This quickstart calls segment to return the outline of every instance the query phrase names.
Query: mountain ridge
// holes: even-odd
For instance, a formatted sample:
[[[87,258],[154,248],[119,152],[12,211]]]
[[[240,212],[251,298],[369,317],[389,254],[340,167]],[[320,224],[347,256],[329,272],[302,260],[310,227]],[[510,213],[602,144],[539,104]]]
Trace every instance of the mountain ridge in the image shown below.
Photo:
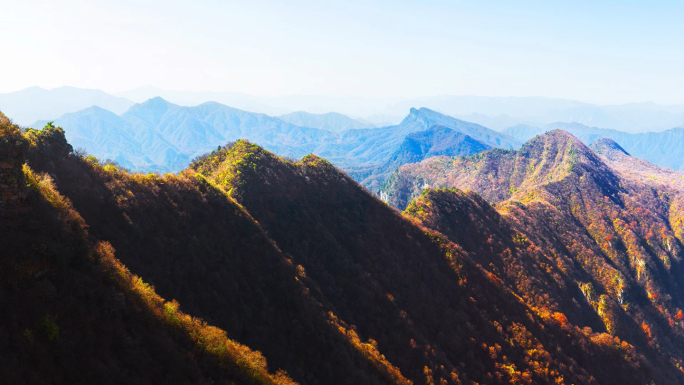
[[[363,185],[375,191],[379,190],[390,174],[404,164],[418,162],[428,157],[441,155],[452,156],[462,155],[466,156],[481,152],[492,148],[492,146],[483,143],[467,135],[449,128],[435,124],[426,130],[409,133],[404,139],[399,148],[381,166],[361,167],[348,169],[349,174]]]
[[[36,121],[51,119],[95,105],[119,113],[125,112],[134,102],[124,98],[111,95],[100,90],[90,89],[83,89],[65,86],[48,90],[40,87],[33,87],[10,93],[0,94],[0,110],[12,117],[21,125],[29,125]]]
[[[328,161],[313,154],[298,160],[284,159],[248,141],[239,140],[196,159],[189,168],[177,175],[136,174],[72,151],[61,129],[50,127],[40,131],[26,130],[27,162],[34,171],[51,177],[54,190],[69,199],[95,238],[109,243],[123,265],[148,282],[165,298],[176,298],[162,314],[172,314],[179,307],[222,328],[235,341],[259,350],[268,363],[284,369],[293,380],[305,383],[530,383],[573,383],[676,384],[682,381],[684,334],[681,324],[684,293],[680,275],[684,235],[683,198],[676,188],[638,175],[628,180],[617,164],[590,150],[570,134],[559,131],[540,137],[517,150],[492,149],[460,160],[460,174],[497,175],[490,179],[495,206],[475,192],[426,188],[402,214],[385,204]],[[19,170],[26,160],[13,158],[15,138],[2,134],[0,138],[1,161]],[[401,166],[400,172],[444,157],[433,157],[419,163]],[[14,191],[9,179],[2,178],[3,193]],[[489,190],[491,186],[463,184],[473,190]],[[19,305],[32,307],[33,299]],[[513,184],[519,191],[506,191]]]
[[[96,157],[113,160],[134,171],[178,172],[189,164],[189,160],[226,143],[241,138],[247,138],[282,156],[300,158],[310,152],[323,156],[342,168],[358,175],[359,170],[373,170],[386,164],[394,152],[398,150],[406,136],[414,132],[426,130],[436,124],[444,125],[488,146],[514,148],[520,144],[517,140],[475,124],[461,121],[425,108],[412,110],[399,125],[376,128],[354,129],[337,133],[311,128],[297,126],[267,115],[247,112],[214,102],[207,102],[194,107],[183,107],[166,101],[160,97],[132,106],[128,111],[117,117],[100,110],[95,114],[90,110],[65,115],[54,123],[64,127],[68,139],[77,147],[83,147]],[[368,187],[376,189],[383,183],[368,180]],[[116,142],[132,144],[114,148]],[[367,174],[373,171],[360,171]],[[80,117],[87,114],[87,119]]]
[[[632,134],[611,129],[604,129],[586,126],[578,123],[554,123],[541,127],[522,125],[511,127],[504,131],[521,140],[528,140],[535,136],[554,129],[562,129],[572,133],[588,145],[601,138],[607,137],[614,140],[636,157],[642,158],[652,163],[675,170],[684,171],[684,162],[681,161],[684,156],[684,145],[682,145],[684,136],[684,128],[673,128],[663,131]]]

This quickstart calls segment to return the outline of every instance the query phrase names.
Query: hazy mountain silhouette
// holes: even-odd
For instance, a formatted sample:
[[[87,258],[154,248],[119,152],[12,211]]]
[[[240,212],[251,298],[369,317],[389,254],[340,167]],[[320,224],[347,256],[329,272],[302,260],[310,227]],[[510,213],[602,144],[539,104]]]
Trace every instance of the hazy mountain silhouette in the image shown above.
[[[73,153],[60,128],[21,132],[4,122],[0,125],[1,219],[11,236],[2,238],[3,250],[13,250],[3,262],[1,297],[14,299],[0,318],[3,351],[10,352],[13,378],[70,379],[77,371],[95,380],[106,378],[182,379],[186,382],[288,383],[282,372],[273,376],[274,368],[283,368],[298,383],[487,383],[678,384],[684,378],[677,365],[684,357],[682,269],[684,184],[672,177],[679,174],[649,166],[636,174],[625,167],[630,157],[609,141],[597,143],[599,155],[566,132],[556,131],[537,137],[518,150],[491,149],[469,157],[436,156],[402,166],[390,187],[459,186],[474,192],[427,188],[400,214],[320,157],[309,155],[298,161],[283,159],[243,139],[200,157],[179,175],[137,174]],[[430,138],[446,137],[465,144],[471,140],[440,126],[410,136],[421,148],[398,146],[411,156],[430,152]],[[162,121],[174,107],[158,100],[136,114],[139,123]],[[155,348],[162,361],[149,362]],[[83,238],[63,236],[76,230]],[[173,377],[164,377],[163,365]]]
[[[491,147],[516,148],[521,144],[518,140],[475,124],[458,120],[425,108],[411,109],[409,114],[399,125],[377,128],[346,130],[342,132],[333,132],[294,125],[275,117],[236,109],[212,101],[193,107],[178,106],[158,97],[133,106],[128,111],[118,116],[96,107],[65,115],[55,120],[55,124],[63,127],[73,146],[85,148],[91,154],[102,159],[111,159],[132,170],[147,171],[178,172],[189,164],[189,160],[228,142],[241,138],[246,138],[282,156],[301,157],[309,153],[324,156],[340,167],[351,171],[359,167],[370,168],[384,165],[400,147],[406,136],[414,132],[426,130],[437,124],[458,132]],[[34,127],[42,127],[46,122],[35,122]]]
[[[130,100],[111,95],[99,90],[94,90],[71,87],[61,87],[48,90],[38,87],[32,87],[11,93],[0,94],[0,110],[12,117],[17,124],[28,125],[38,120],[54,119],[64,114],[78,111],[93,106],[98,106],[118,114],[122,113],[135,103]]]

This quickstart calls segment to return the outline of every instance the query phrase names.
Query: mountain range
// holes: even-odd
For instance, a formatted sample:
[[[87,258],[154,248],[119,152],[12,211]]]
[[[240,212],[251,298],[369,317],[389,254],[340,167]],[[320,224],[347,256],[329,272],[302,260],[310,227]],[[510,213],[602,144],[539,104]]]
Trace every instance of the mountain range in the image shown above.
[[[684,382],[684,281],[681,274],[684,243],[684,174],[632,158],[612,140],[600,140],[591,149],[566,131],[541,134],[518,149],[493,148],[467,157],[442,156],[438,144],[447,139],[456,146],[476,146],[489,134],[477,126],[442,118],[428,110],[416,109],[405,120],[406,135],[397,146],[406,157],[434,156],[401,166],[384,190],[391,204],[407,210],[401,212],[386,204],[323,158],[311,154],[299,160],[282,158],[247,140],[238,140],[199,157],[179,174],[137,174],[74,151],[60,127],[23,131],[0,115],[0,247],[3,251],[0,294],[5,311],[0,314],[0,366],[8,382],[143,382],[305,384],[649,384],[678,384]],[[131,127],[164,119],[146,108],[133,115]],[[449,122],[469,133],[436,124]]]
[[[74,147],[86,149],[89,153],[101,159],[110,159],[129,169],[137,171],[177,172],[188,166],[191,159],[233,140],[244,137],[282,156],[299,158],[310,153],[325,157],[338,166],[354,174],[375,175],[365,183],[375,190],[383,183],[378,177],[393,171],[379,168],[394,167],[397,160],[404,159],[396,154],[408,134],[426,130],[436,125],[442,126],[467,136],[471,146],[465,146],[462,155],[470,155],[474,148],[498,147],[512,149],[521,145],[516,139],[475,124],[458,120],[425,108],[413,109],[398,125],[378,128],[352,129],[338,132],[295,125],[274,117],[240,110],[212,102],[193,107],[177,106],[158,97],[133,106],[123,114],[117,115],[96,106],[62,116],[53,123],[64,128],[67,138]],[[323,116],[299,114],[288,116],[295,121],[326,128],[339,127],[355,121],[340,115],[327,115]],[[43,127],[47,122],[35,122],[34,127]],[[318,124],[311,122],[318,119]]]
[[[486,144],[458,131],[436,124],[426,130],[414,132],[407,135],[397,150],[384,163],[362,166],[350,167],[346,169],[350,176],[363,185],[377,192],[392,172],[396,170],[403,164],[418,162],[429,157],[441,155],[452,156],[469,156],[493,148],[493,146]]]
[[[115,161],[127,168],[143,171],[175,172],[187,167],[191,159],[228,142],[243,137],[257,141],[284,156],[301,156],[311,150],[306,145],[326,135],[326,131],[296,126],[266,115],[250,113],[214,103],[207,103],[194,107],[183,107],[169,103],[159,97],[133,106],[123,114],[117,115],[98,107],[93,107],[63,116],[55,120],[55,124],[65,127],[67,137],[74,146],[83,148],[96,157]],[[40,127],[47,122],[38,122],[33,126]]]
[[[611,138],[630,153],[636,157],[646,160],[659,166],[684,171],[684,128],[675,128],[659,132],[652,132],[632,134],[619,131],[590,127],[576,123],[554,123],[540,127],[527,125],[519,125],[508,128],[504,132],[523,141],[527,141],[535,136],[551,130],[560,129],[568,131],[588,145],[601,138]]]
[[[398,98],[339,97],[310,95],[262,98],[236,93],[223,93],[172,91],[151,87],[118,94],[138,102],[160,95],[175,104],[194,105],[209,101],[216,101],[243,109],[274,115],[301,110],[319,114],[335,111],[352,116],[362,117],[377,126],[392,125],[400,121],[408,109],[415,106],[422,106],[456,118],[476,123],[500,131],[517,124],[545,125],[556,122],[569,122],[614,129],[631,133],[664,130],[684,125],[684,105],[662,105],[650,102],[615,105],[601,105],[559,98],[529,97],[454,96],[450,95],[410,98]]]
[[[684,188],[684,173],[662,168],[632,157],[612,139],[601,138],[590,148],[566,131],[554,130],[537,136],[515,151],[491,150],[469,157],[432,157],[419,163],[403,165],[390,180],[383,194],[391,205],[406,209],[404,213],[414,216],[429,228],[439,231],[469,251],[477,253],[492,252],[493,260],[482,259],[484,268],[498,276],[509,274],[510,280],[519,282],[520,295],[542,303],[549,300],[546,279],[571,290],[557,298],[567,306],[579,306],[578,311],[562,310],[561,323],[596,314],[609,334],[623,338],[644,338],[645,345],[659,349],[679,349],[680,342],[656,336],[656,330],[680,335],[683,316],[679,302],[684,292],[681,272]],[[522,284],[526,261],[531,261],[543,271],[536,275],[540,280]],[[512,239],[520,245],[536,245],[528,248],[497,246],[496,237]],[[667,353],[673,363],[680,353]],[[473,236],[469,228],[477,228],[481,235]],[[477,207],[467,204],[468,200],[479,202]],[[493,227],[504,232],[491,235]],[[561,270],[554,274],[554,265]],[[539,251],[545,256],[533,256]]]
[[[46,90],[35,87],[11,93],[0,94],[0,110],[10,114],[19,124],[27,125],[39,120],[53,119],[95,105],[119,114],[135,103],[140,103],[155,97],[161,97],[172,103],[185,106],[195,106],[212,101],[244,110],[276,116],[302,111],[322,116],[332,111],[359,119],[376,127],[396,125],[405,117],[406,111],[415,106],[422,106],[438,112],[500,131],[518,124],[541,126],[557,122],[576,123],[634,133],[665,130],[684,125],[684,105],[662,105],[654,103],[630,103],[619,105],[601,105],[559,98],[529,97],[454,96],[450,95],[412,98],[398,97],[368,97],[309,95],[270,97],[259,97],[236,92],[180,91],[162,89],[151,85],[111,95],[97,90],[90,90],[68,87]]]
[[[118,114],[124,112],[135,103],[125,98],[111,95],[99,90],[94,90],[71,87],[62,87],[48,90],[38,87],[31,87],[23,90],[9,93],[0,94],[0,111],[11,116],[18,125],[29,125],[38,120],[44,120],[53,119],[66,113],[75,112],[95,105]]]
[[[684,106],[678,105],[669,106],[652,103],[631,103],[620,105],[598,105],[566,100],[539,98],[491,98],[495,100],[485,100],[471,108],[462,109],[456,106],[457,97],[453,97],[451,103],[443,108],[427,104],[440,111],[462,119],[479,123],[491,128],[503,131],[505,129],[516,124],[545,125],[557,122],[577,123],[586,125],[618,130],[631,133],[648,132],[657,132],[684,125]]]

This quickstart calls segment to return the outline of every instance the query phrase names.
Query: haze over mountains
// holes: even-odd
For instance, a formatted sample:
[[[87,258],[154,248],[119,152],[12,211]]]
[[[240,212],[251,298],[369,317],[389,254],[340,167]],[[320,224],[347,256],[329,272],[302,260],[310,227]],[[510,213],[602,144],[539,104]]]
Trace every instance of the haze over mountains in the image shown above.
[[[328,131],[336,132],[340,132],[352,129],[374,128],[373,124],[350,118],[344,115],[338,113],[332,112],[324,114],[313,114],[302,111],[298,111],[289,114],[281,115],[278,118],[289,123],[300,126],[316,128]]]
[[[225,385],[684,385],[684,1],[605,2],[473,1],[129,1],[0,1],[0,278],[0,385],[96,384]]]
[[[110,380],[189,383],[320,384],[679,384],[684,380],[684,280],[681,273],[684,241],[684,173],[661,169],[631,157],[609,140],[598,141],[593,150],[564,130],[535,137],[517,150],[495,148],[466,157],[442,156],[449,146],[476,153],[483,139],[504,141],[505,137],[426,109],[415,109],[393,130],[407,132],[396,153],[410,160],[436,155],[401,167],[385,189],[393,205],[408,208],[400,214],[324,159],[312,154],[299,160],[287,160],[241,139],[200,157],[179,174],[136,174],[75,152],[59,127],[22,131],[0,115],[0,221],[2,250],[10,251],[0,262],[0,296],[7,311],[0,313],[0,366],[11,382],[44,381],[72,382],[79,378],[98,383]],[[232,114],[233,128],[256,117],[215,104],[187,108],[153,99],[126,112],[131,131],[168,119],[173,122],[207,121],[212,114]]]
[[[669,106],[652,103],[632,103],[620,105],[599,105],[564,99],[539,97],[444,96],[409,98],[385,98],[325,96],[317,95],[307,96],[259,97],[233,92],[200,92],[164,90],[150,85],[129,91],[105,96],[113,100],[106,101],[102,91],[64,87],[52,90],[39,90],[35,87],[20,91],[0,95],[0,111],[4,111],[14,118],[18,124],[28,125],[38,120],[55,119],[62,115],[95,105],[119,114],[131,105],[159,96],[172,103],[187,106],[193,106],[213,101],[239,109],[276,116],[302,111],[314,114],[340,113],[376,126],[396,125],[403,119],[410,108],[421,106],[464,120],[473,122],[500,131],[518,124],[527,124],[539,126],[557,122],[577,123],[633,133],[665,130],[684,125],[684,105]],[[41,100],[33,104],[31,100]]]
[[[124,112],[135,103],[125,98],[111,95],[99,90],[82,89],[73,87],[62,87],[48,90],[38,87],[31,87],[23,90],[9,93],[0,94],[0,110],[11,116],[16,123],[23,125],[29,125],[38,120],[54,119],[66,113],[75,112],[95,105],[118,114]]]
[[[498,97],[476,96],[443,96],[408,98],[372,98],[316,96],[291,96],[271,98],[261,98],[235,93],[222,93],[170,91],[152,87],[146,87],[118,94],[140,103],[157,95],[177,104],[192,105],[208,101],[216,101],[242,109],[276,115],[289,111],[303,110],[317,114],[335,111],[352,116],[363,117],[377,126],[399,123],[408,108],[423,106],[450,116],[477,123],[496,130],[501,130],[519,124],[542,125],[557,122],[573,122],[599,127],[616,129],[627,132],[660,131],[684,125],[684,105],[660,105],[653,103],[631,103],[620,105],[599,105],[566,99],[539,97]]]
[[[390,159],[399,150],[408,134],[428,130],[436,124],[466,136],[471,145],[463,146],[463,152],[447,151],[452,155],[470,155],[474,149],[484,149],[494,147],[513,149],[520,145],[519,140],[475,124],[458,120],[424,108],[410,109],[409,113],[398,125],[378,128],[333,131],[295,125],[275,117],[243,111],[213,102],[209,102],[193,107],[178,106],[157,97],[135,105],[119,116],[96,106],[62,116],[53,123],[64,128],[67,137],[74,147],[86,149],[89,153],[101,159],[111,159],[131,170],[142,171],[176,172],[186,167],[193,158],[234,140],[242,138],[248,139],[282,156],[299,158],[310,153],[328,158],[335,164],[353,174],[361,172],[367,180],[367,186],[377,189],[383,181],[382,177],[392,171]],[[331,129],[360,123],[342,115],[336,114],[318,115],[299,113],[283,119]],[[47,121],[36,122],[35,127],[43,127]]]

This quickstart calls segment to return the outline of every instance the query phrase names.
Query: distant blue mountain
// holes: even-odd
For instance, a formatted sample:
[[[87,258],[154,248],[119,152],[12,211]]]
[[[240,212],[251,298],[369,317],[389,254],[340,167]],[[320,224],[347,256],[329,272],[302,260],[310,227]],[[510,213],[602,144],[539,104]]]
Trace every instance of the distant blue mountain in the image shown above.
[[[416,163],[433,156],[469,156],[494,148],[467,135],[444,126],[432,125],[429,129],[408,134],[404,139],[400,146],[390,157],[386,162],[378,166],[365,166],[349,167],[348,171],[353,178],[373,191],[379,190],[392,172],[396,171],[401,165],[409,163]]]
[[[328,133],[324,131],[296,126],[266,115],[246,112],[211,102],[194,107],[184,107],[169,103],[158,97],[133,106],[120,116],[98,107],[93,107],[73,113],[66,114],[55,120],[54,124],[63,127],[68,140],[76,148],[81,147],[100,159],[111,159],[132,170],[143,171],[176,172],[186,167],[191,159],[228,142],[243,138],[252,140],[281,155],[301,157],[311,152],[315,148],[309,143],[314,143]],[[38,121],[32,127],[43,127],[47,121]]]
[[[96,105],[118,114],[124,112],[135,103],[122,97],[116,97],[99,90],[82,89],[71,87],[62,87],[49,90],[38,87],[31,87],[23,90],[4,94],[0,94],[0,110],[20,125],[27,125],[38,120],[50,119]]]
[[[181,152],[192,157],[200,155],[219,145],[242,138],[249,139],[285,156],[298,156],[307,154],[307,150],[314,149],[309,145],[329,133],[320,130],[296,126],[266,115],[243,111],[213,102],[209,102],[193,107],[184,107],[169,103],[160,98],[154,98],[133,107],[121,116],[136,127],[152,129],[178,148]]]
[[[399,148],[407,135],[414,132],[424,131],[435,125],[443,126],[470,137],[492,147],[508,149],[516,149],[523,145],[521,141],[502,133],[494,131],[480,125],[456,119],[425,108],[411,108],[409,114],[397,125],[371,129],[346,131],[341,133],[335,140],[322,143],[317,149],[317,154],[325,157],[343,168],[350,166],[369,165],[379,166],[385,163]]]
[[[372,124],[353,119],[345,115],[333,112],[322,114],[314,114],[302,111],[295,112],[278,116],[279,119],[292,124],[304,127],[317,128],[323,130],[334,132],[340,132],[353,129],[361,129],[374,127]]]
[[[82,148],[102,159],[110,159],[129,169],[144,171],[168,172],[176,166],[183,167],[189,160],[188,156],[183,156],[177,148],[164,140],[152,131],[136,129],[124,118],[102,108],[94,106],[74,113],[66,114],[56,120],[54,124],[65,128],[65,134],[70,144],[75,148]],[[38,121],[31,126],[38,128],[43,127],[48,121]],[[156,144],[150,145],[151,140],[141,141],[140,138],[157,138]],[[167,159],[160,159],[157,154],[167,154]]]
[[[467,156],[491,149],[493,147],[483,143],[467,135],[446,127],[438,125],[434,125],[427,130],[412,133],[407,136],[398,150],[389,160],[391,166],[399,167],[401,164],[419,162],[426,158],[436,156]]]
[[[126,168],[138,171],[176,172],[186,167],[192,159],[228,142],[243,138],[260,145],[279,155],[298,158],[310,153],[324,157],[340,167],[351,172],[360,168],[371,169],[399,165],[416,157],[400,148],[410,134],[439,126],[428,134],[413,136],[411,140],[427,142],[426,154],[437,151],[449,153],[448,145],[454,145],[458,154],[475,149],[494,147],[511,149],[519,147],[521,142],[504,134],[490,130],[479,125],[458,120],[424,108],[418,109],[412,108],[408,116],[398,125],[379,128],[351,129],[339,133],[295,125],[268,115],[244,111],[213,102],[191,107],[178,106],[157,97],[135,105],[120,116],[98,107],[93,107],[63,116],[55,120],[55,124],[64,128],[68,139],[75,148],[82,147],[98,158],[115,160]],[[39,121],[33,127],[42,127],[46,121]],[[404,151],[404,157],[397,157],[397,151]]]
[[[551,130],[560,129],[568,131],[588,145],[602,138],[609,138],[613,140],[633,156],[646,160],[658,166],[678,170],[684,170],[684,128],[674,128],[666,131],[631,134],[615,130],[590,127],[577,123],[554,123],[540,127],[525,125],[519,125],[508,128],[504,132],[523,141],[528,140],[535,136]]]

